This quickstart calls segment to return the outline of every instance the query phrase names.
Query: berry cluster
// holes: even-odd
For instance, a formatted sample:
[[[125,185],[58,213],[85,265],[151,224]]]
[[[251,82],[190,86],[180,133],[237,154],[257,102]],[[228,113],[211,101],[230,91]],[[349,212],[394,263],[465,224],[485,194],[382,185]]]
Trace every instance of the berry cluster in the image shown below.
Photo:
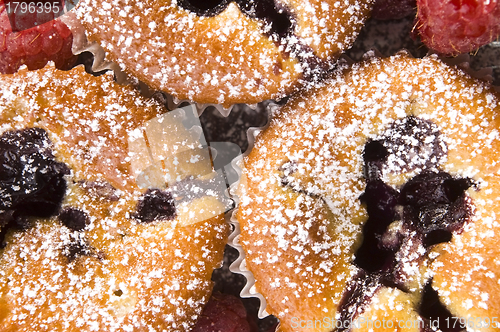
[[[21,229],[29,227],[29,217],[47,217],[56,215],[59,210],[67,188],[65,176],[71,172],[67,165],[56,160],[50,147],[51,143],[45,130],[38,128],[30,128],[17,131],[8,131],[0,136],[0,248],[4,247],[5,235],[9,229]]]
[[[20,31],[12,28],[20,25],[15,23],[16,19],[16,12],[8,14],[6,6],[3,0],[0,0],[0,73],[7,74],[15,73],[21,65],[26,65],[30,70],[34,70],[42,68],[46,65],[48,61],[53,61],[58,69],[69,69],[75,63],[77,58],[71,51],[73,39],[72,33],[66,25],[57,19]]]

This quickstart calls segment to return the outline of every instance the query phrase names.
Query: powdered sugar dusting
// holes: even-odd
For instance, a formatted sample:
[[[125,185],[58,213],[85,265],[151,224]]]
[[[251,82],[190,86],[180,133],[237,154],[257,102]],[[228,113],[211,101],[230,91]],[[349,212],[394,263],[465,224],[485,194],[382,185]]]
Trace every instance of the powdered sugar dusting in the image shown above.
[[[283,331],[293,331],[293,322],[335,316],[344,292],[359,270],[353,263],[354,255],[362,240],[361,229],[368,215],[359,198],[365,189],[365,176],[363,166],[363,148],[368,140],[381,137],[395,121],[410,115],[431,123],[422,146],[412,142],[411,137],[402,137],[415,154],[414,159],[394,146],[391,153],[395,156],[384,171],[384,181],[396,188],[424,169],[440,169],[458,178],[471,178],[475,184],[466,191],[472,205],[473,216],[460,234],[454,233],[450,242],[433,246],[430,252],[417,243],[408,242],[398,256],[404,275],[405,292],[382,287],[365,311],[382,313],[378,308],[390,302],[396,303],[390,309],[396,317],[417,318],[419,295],[423,285],[432,280],[444,304],[457,317],[493,317],[499,310],[498,264],[493,260],[499,254],[493,238],[497,230],[498,182],[500,142],[498,138],[498,96],[483,83],[470,79],[460,71],[447,66],[435,58],[413,59],[403,53],[388,59],[371,58],[342,72],[321,86],[291,100],[273,120],[271,126],[259,136],[251,153],[245,160],[246,167],[240,187],[241,202],[238,213],[241,230],[240,242],[246,251],[247,268],[255,275],[257,289],[267,298],[267,311],[280,317]],[[428,152],[431,146],[440,147],[447,155],[435,155]],[[409,159],[412,169],[402,168],[401,161]],[[399,317],[396,312],[405,312]]]
[[[0,250],[0,330],[33,331],[66,331],[71,330],[94,331],[188,331],[195,322],[210,294],[212,286],[210,275],[222,260],[228,227],[221,215],[199,223],[183,224],[177,220],[189,219],[190,208],[195,211],[218,207],[218,202],[208,197],[201,197],[185,203],[175,219],[141,224],[135,217],[137,203],[144,190],[137,187],[130,166],[127,143],[127,133],[164,112],[164,108],[152,100],[147,100],[131,87],[118,86],[109,74],[95,77],[85,73],[82,66],[67,72],[56,71],[51,65],[39,71],[30,72],[23,70],[14,75],[5,75],[0,78],[0,133],[31,127],[39,127],[48,132],[56,159],[67,164],[72,172],[66,176],[67,189],[62,208],[76,209],[88,220],[82,230],[77,231],[65,226],[57,216],[46,218],[30,218],[28,229],[10,231],[6,237],[6,247]]]
[[[333,59],[352,44],[367,16],[372,2],[367,0],[337,1],[276,1],[276,8],[283,8],[290,13],[291,23],[295,27],[291,34],[278,40],[268,33],[272,24],[245,14],[235,2],[230,2],[223,11],[215,16],[200,16],[182,8],[175,1],[157,2],[149,0],[131,3],[125,0],[110,0],[105,1],[85,0],[78,3],[77,12],[92,40],[97,40],[106,50],[111,59],[124,69],[156,89],[162,90],[178,98],[192,100],[201,103],[215,103],[227,106],[240,102],[250,104],[273,98],[280,98],[295,90],[305,79],[309,80],[326,66],[330,66]]]

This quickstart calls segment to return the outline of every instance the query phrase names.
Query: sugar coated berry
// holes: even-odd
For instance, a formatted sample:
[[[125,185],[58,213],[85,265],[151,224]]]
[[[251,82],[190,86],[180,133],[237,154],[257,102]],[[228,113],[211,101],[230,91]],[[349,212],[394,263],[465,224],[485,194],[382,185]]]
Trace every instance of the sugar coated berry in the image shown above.
[[[84,229],[89,223],[89,217],[85,212],[72,207],[67,207],[62,210],[58,216],[58,218],[62,223],[64,225],[73,231],[80,231]]]
[[[463,53],[471,52],[484,45],[497,39],[500,34],[500,2],[497,0],[417,0],[418,13],[416,26],[417,32],[424,44],[431,49],[443,55],[454,56]]]

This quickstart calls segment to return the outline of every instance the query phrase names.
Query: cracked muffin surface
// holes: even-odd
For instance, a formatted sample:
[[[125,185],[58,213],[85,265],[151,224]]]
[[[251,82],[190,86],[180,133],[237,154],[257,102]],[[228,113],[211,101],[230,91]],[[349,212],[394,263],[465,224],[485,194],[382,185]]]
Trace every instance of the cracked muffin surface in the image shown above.
[[[147,155],[147,151],[131,150],[130,135],[137,129],[150,133],[151,121],[169,115],[164,107],[152,99],[146,99],[130,86],[119,86],[108,73],[97,77],[86,73],[81,65],[65,73],[49,66],[37,71],[20,70],[17,74],[0,76],[0,189],[2,193],[0,207],[0,331],[139,331],[152,330],[189,331],[210,297],[212,287],[211,274],[221,263],[228,230],[220,200],[208,194],[190,195],[186,187],[202,188],[208,178],[206,167],[195,164],[185,168],[190,174],[178,174],[177,181],[155,188],[143,188],[137,180],[137,169],[131,167],[148,166],[147,158],[141,158],[141,165],[131,152]],[[193,152],[197,146],[187,130],[179,130],[177,139],[193,146],[177,145],[184,152]],[[151,145],[156,137],[150,135]],[[170,140],[172,146],[179,141]]]
[[[282,332],[299,329],[307,331],[388,330],[430,330],[439,316],[442,325],[457,318],[470,322],[472,318],[498,316],[498,266],[497,223],[499,134],[498,95],[485,83],[471,78],[459,69],[446,65],[434,57],[415,59],[403,52],[383,60],[373,56],[361,63],[346,67],[323,84],[291,99],[257,138],[255,145],[245,160],[239,191],[240,204],[236,216],[241,226],[240,242],[245,251],[246,267],[255,275],[255,287],[267,300],[266,310],[280,319]],[[366,324],[384,320],[393,322],[392,328]],[[397,327],[398,320],[415,323]],[[488,328],[493,331],[496,327],[491,318]]]
[[[203,103],[221,104],[227,107],[237,103],[253,104],[268,99],[285,97],[300,87],[323,76],[340,54],[352,45],[371,9],[372,0],[328,1],[311,0],[303,1],[265,0],[237,1],[136,1],[132,2],[119,0],[105,1],[85,0],[78,3],[77,13],[85,26],[90,39],[99,42],[111,59],[117,63],[127,72],[154,88],[168,93],[178,98]]]

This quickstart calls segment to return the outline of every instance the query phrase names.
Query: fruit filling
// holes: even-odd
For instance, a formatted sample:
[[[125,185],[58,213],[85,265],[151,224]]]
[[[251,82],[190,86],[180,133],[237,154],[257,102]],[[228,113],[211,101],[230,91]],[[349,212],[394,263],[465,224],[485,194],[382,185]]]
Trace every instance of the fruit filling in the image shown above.
[[[176,3],[181,7],[194,13],[199,16],[203,16],[212,17],[217,15],[224,11],[230,2],[226,0],[208,0],[204,1],[194,0],[180,0]]]
[[[289,37],[293,30],[293,20],[290,11],[282,5],[277,4],[274,0],[257,0],[253,1],[245,0],[237,0],[236,3],[244,14],[251,18],[261,20],[264,24],[264,32],[269,36],[276,40]],[[181,7],[194,13],[199,16],[204,16],[213,17],[223,12],[232,1],[227,0],[211,0],[207,1],[187,0],[182,0],[177,2]]]
[[[439,164],[446,157],[447,147],[438,129],[432,122],[410,116],[403,119],[397,120],[376,140],[368,140],[363,154],[367,184],[364,194],[359,198],[366,206],[369,217],[363,228],[363,242],[356,255],[355,264],[369,272],[389,272],[394,271],[399,251],[405,246],[404,242],[420,243],[426,248],[434,244],[450,240],[452,232],[459,232],[465,221],[467,221],[471,213],[470,202],[464,192],[473,185],[472,179],[454,178],[449,174],[438,169]],[[385,171],[396,172],[416,170],[421,172],[412,178],[398,190],[383,182],[382,177]]]
[[[437,291],[433,290],[430,282],[424,286],[422,298],[419,308],[419,313],[424,320],[425,324],[425,332],[430,331],[455,332],[466,331],[466,325],[458,317],[454,317],[450,311],[446,308],[440,300]]]
[[[263,21],[266,27],[265,31],[269,35],[280,38],[285,38],[290,35],[293,30],[293,20],[288,9],[282,5],[277,4],[274,0],[262,0],[258,1],[238,0],[237,2],[243,13],[244,13],[250,17]]]
[[[172,220],[175,218],[176,214],[175,202],[171,192],[158,189],[149,189],[140,199],[137,206],[137,218],[142,222],[150,223],[148,222],[163,220]]]
[[[359,308],[362,308],[365,303],[369,302],[376,292],[382,285],[380,281],[380,275],[374,274],[368,274],[362,271],[356,276],[356,277],[351,285],[350,289],[346,291],[338,308],[339,318],[337,319],[341,322],[354,322],[356,315],[360,313]],[[349,324],[341,324],[334,332],[341,332],[350,330]]]
[[[384,160],[385,166],[385,170],[395,173],[424,169],[431,170],[437,170],[438,166],[446,159],[447,153],[447,146],[437,126],[431,121],[418,118],[414,116],[409,116],[404,118],[395,120],[391,126],[381,135],[378,140],[387,151],[387,159]]]
[[[67,188],[65,176],[71,172],[66,164],[57,161],[51,149],[51,143],[46,132],[39,128],[30,128],[16,131],[6,131],[0,138],[0,246],[5,246],[4,239],[9,228],[18,229],[29,227],[28,217],[49,217],[57,214],[59,210]]]
[[[58,218],[62,223],[66,227],[73,231],[82,231],[90,222],[88,215],[84,211],[71,207],[67,207],[62,210],[58,216]]]
[[[361,197],[361,201],[366,205],[369,218],[363,229],[363,242],[356,255],[355,264],[369,272],[392,272],[397,264],[396,256],[404,246],[403,242],[408,241],[421,244],[426,248],[432,245],[450,240],[452,232],[459,232],[464,224],[469,218],[472,213],[469,200],[464,192],[474,183],[469,179],[453,178],[446,172],[424,172],[409,180],[399,192],[378,179],[374,180],[368,180],[365,192]],[[395,223],[396,229],[389,227]]]
[[[408,293],[408,284],[412,278],[411,273],[426,260],[429,248],[433,245],[451,240],[453,233],[461,233],[464,223],[469,221],[472,214],[472,204],[465,191],[475,184],[471,179],[455,177],[439,169],[440,160],[446,157],[447,148],[439,132],[432,123],[411,116],[396,122],[376,140],[367,141],[363,155],[365,167],[366,189],[359,199],[365,204],[369,218],[363,227],[363,241],[356,253],[354,262],[361,270],[351,286],[351,291],[346,293],[339,312],[353,306],[349,311],[358,313],[362,310],[361,303],[367,303],[359,300],[360,294],[366,297],[366,292],[357,291],[360,287],[365,289],[367,284],[372,285],[372,290],[377,285],[397,288]],[[420,172],[397,189],[385,183],[382,178],[385,170],[397,172],[416,169]],[[386,167],[392,158],[394,167]]]
[[[94,252],[93,248],[89,246],[87,242],[81,238],[71,238],[72,241],[65,246],[62,251],[64,255],[68,260],[68,264],[83,256],[93,256]]]

